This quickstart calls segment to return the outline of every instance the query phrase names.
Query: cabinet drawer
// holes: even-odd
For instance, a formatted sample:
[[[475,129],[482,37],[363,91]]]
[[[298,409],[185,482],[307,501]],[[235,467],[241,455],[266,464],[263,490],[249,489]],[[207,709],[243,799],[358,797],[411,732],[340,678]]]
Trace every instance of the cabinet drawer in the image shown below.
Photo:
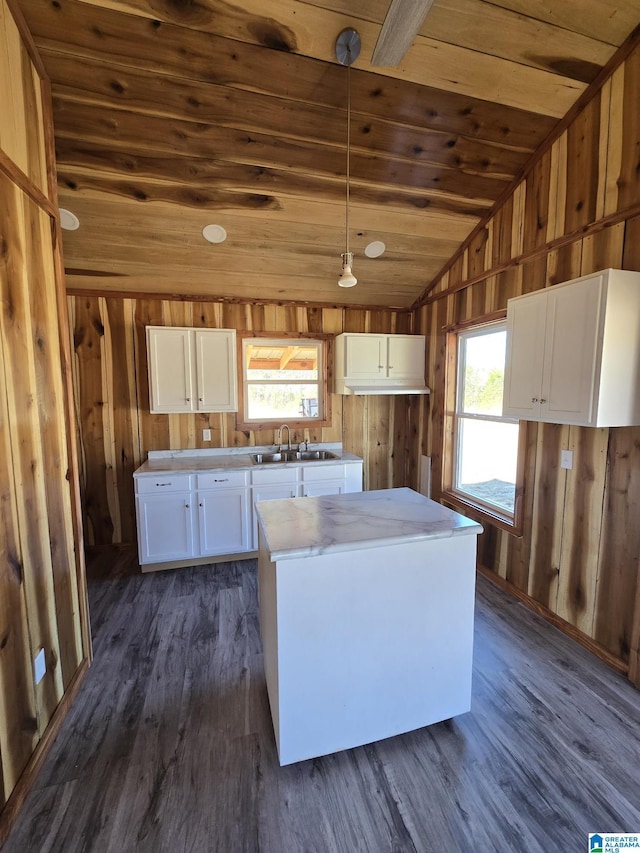
[[[299,477],[299,467],[288,467],[268,468],[264,467],[251,470],[251,480],[253,485],[288,483],[297,484]]]
[[[302,478],[304,482],[315,482],[327,480],[331,480],[344,479],[345,475],[345,465],[341,464],[337,465],[309,464],[302,467]]]
[[[242,487],[247,485],[247,471],[243,470],[220,470],[213,472],[201,473],[197,474],[197,489],[218,489]]]
[[[151,476],[136,477],[136,494],[165,493],[183,491],[190,491],[192,486],[192,478],[190,474],[160,474]]]

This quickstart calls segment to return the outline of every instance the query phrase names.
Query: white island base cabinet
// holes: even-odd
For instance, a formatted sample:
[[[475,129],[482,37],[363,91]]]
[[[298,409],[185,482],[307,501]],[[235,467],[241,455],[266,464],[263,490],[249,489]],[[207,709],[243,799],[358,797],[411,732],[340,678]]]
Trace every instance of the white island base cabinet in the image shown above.
[[[470,710],[472,665],[476,535],[456,536],[331,553],[272,560],[261,527],[259,555],[260,622],[268,693],[280,763],[284,765],[369,743],[435,723]]]

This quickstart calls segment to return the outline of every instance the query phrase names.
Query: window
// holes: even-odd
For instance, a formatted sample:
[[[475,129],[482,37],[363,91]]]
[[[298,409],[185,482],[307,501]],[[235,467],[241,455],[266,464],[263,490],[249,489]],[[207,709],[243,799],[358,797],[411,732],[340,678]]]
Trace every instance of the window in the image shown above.
[[[520,428],[518,420],[502,417],[502,409],[506,347],[506,323],[500,321],[458,332],[454,337],[456,341],[455,400],[451,426],[452,444],[449,456],[449,488],[444,489],[460,501],[484,511],[514,527],[516,519],[516,497],[520,492],[519,448]]]
[[[244,337],[242,343],[243,408],[241,420],[248,425],[275,423],[303,424],[307,422],[318,424],[323,423],[327,415],[324,390],[325,386],[325,346],[322,340],[308,338]]]

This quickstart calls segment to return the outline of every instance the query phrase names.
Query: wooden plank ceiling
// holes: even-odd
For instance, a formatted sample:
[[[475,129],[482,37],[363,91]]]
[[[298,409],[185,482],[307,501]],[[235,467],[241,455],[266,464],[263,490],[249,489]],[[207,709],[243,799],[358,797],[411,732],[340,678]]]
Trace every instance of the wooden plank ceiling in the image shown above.
[[[60,202],[79,217],[80,229],[63,234],[68,288],[79,290],[407,307],[416,299],[640,20],[640,0],[436,0],[406,58],[395,68],[372,68],[370,61],[389,0],[250,0],[220,3],[215,0],[19,0],[52,81]],[[348,290],[337,288],[341,253],[344,249],[347,69],[336,62],[333,43],[345,26],[354,26],[362,37],[362,53],[352,69],[352,117],[350,239],[358,285]],[[213,246],[200,233],[209,222],[224,226],[229,238]],[[375,260],[364,256],[364,247],[373,240],[385,242],[386,252]]]

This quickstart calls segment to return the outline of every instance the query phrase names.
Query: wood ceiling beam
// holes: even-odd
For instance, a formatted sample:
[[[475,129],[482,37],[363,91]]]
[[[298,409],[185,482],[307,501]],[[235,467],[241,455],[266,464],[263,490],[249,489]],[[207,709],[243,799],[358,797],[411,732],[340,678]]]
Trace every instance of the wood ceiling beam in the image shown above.
[[[371,64],[375,66],[395,67],[400,63],[411,46],[422,26],[435,0],[391,0],[372,55]]]
[[[294,358],[294,356],[298,355],[300,351],[300,347],[287,347],[284,351],[279,361],[279,369],[282,370],[286,368]]]
[[[228,273],[223,281],[208,274],[190,275],[187,280],[184,274],[161,278],[136,271],[121,275],[105,274],[75,275],[67,268],[67,288],[75,294],[86,292],[108,297],[110,293],[125,296],[145,294],[158,298],[179,299],[202,299],[208,301],[221,299],[233,302],[265,302],[283,304],[339,305],[353,307],[354,303],[371,307],[380,306],[391,309],[407,309],[415,295],[415,286],[399,284],[392,289],[383,283],[370,283],[360,282],[357,294],[349,294],[336,286],[336,276],[326,277],[305,277],[293,300],[290,288],[284,286],[281,277],[267,274],[256,276],[243,273]]]
[[[557,73],[562,68],[566,75],[582,82],[590,82],[598,68],[606,64],[615,48],[622,43],[640,16],[640,0],[630,0],[622,6],[618,0],[604,4],[590,0],[591,9],[586,13],[592,17],[585,28],[583,0],[572,0],[558,4],[523,0],[510,8],[505,4],[483,0],[436,0],[416,39],[425,38],[482,52],[518,63]],[[387,12],[388,0],[297,0],[296,7],[307,8],[310,21],[328,14],[348,16],[353,26],[360,30],[360,21],[381,25]],[[544,50],[532,51],[532,45],[544,45]],[[553,17],[554,12],[559,12],[564,21]],[[253,36],[243,34],[243,40],[251,41]],[[295,16],[305,21],[305,12]],[[306,50],[307,55],[320,55]],[[143,0],[147,9],[149,0]]]
[[[336,62],[328,63],[282,51],[272,50],[173,25],[88,6],[76,0],[56,0],[55,4],[43,4],[37,0],[22,0],[27,18],[39,47],[52,49],[78,56],[109,57],[113,65],[133,66],[172,76],[199,80],[251,91],[261,91],[304,102],[318,99],[334,107],[344,107],[345,96],[344,68]],[[426,86],[487,104],[476,113],[489,115],[497,109],[496,105],[513,109],[551,117],[560,117],[586,85],[566,77],[431,40],[423,40],[416,55],[421,79],[401,83],[400,91],[418,82],[417,90],[424,97]],[[368,89],[370,98],[377,99],[377,91],[394,88],[388,77],[355,68],[352,77],[354,99],[358,98],[358,85]],[[511,120],[496,123],[495,128],[504,137],[505,129],[521,124],[511,112]],[[435,102],[426,112],[438,111]],[[412,76],[403,68],[404,79]],[[444,104],[450,96],[439,100]]]

